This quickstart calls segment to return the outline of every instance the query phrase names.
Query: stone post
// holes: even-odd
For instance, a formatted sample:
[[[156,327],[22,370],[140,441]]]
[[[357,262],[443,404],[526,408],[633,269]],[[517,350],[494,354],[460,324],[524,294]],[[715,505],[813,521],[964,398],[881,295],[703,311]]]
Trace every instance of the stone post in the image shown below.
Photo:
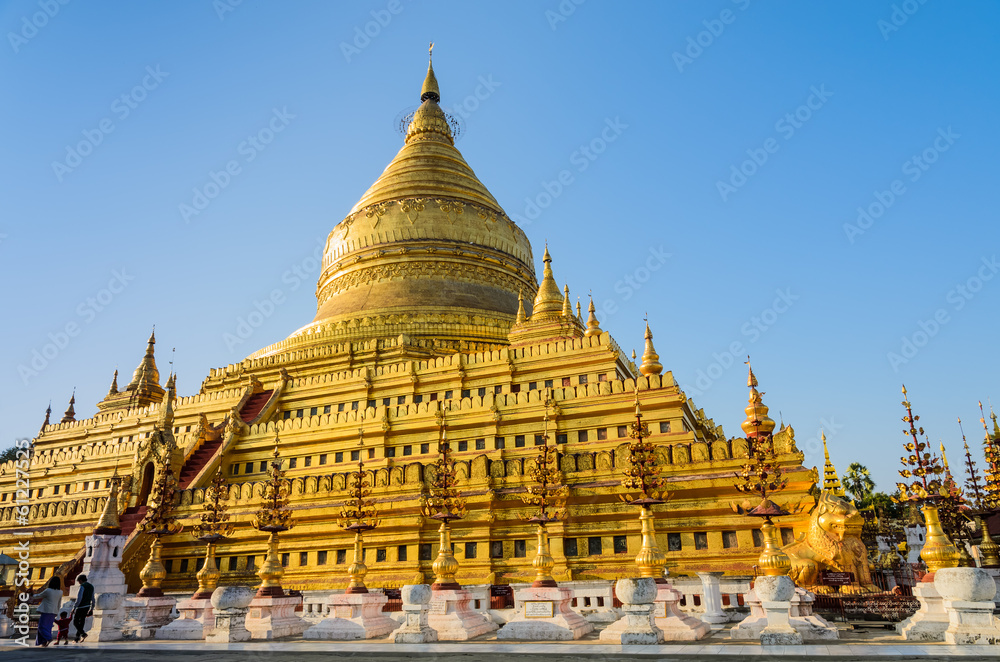
[[[402,627],[396,630],[394,637],[395,643],[424,643],[437,641],[437,632],[428,626],[428,615],[431,596],[431,587],[425,583],[417,585],[403,585],[401,593],[405,618]]]
[[[896,626],[904,640],[935,642],[944,640],[944,632],[949,628],[949,617],[945,611],[942,598],[933,581],[927,582],[919,582],[913,589],[913,595],[918,598],[920,606],[917,612],[901,623]]]
[[[764,576],[756,578],[754,587],[765,614],[767,625],[760,633],[760,641],[762,645],[796,645],[802,643],[802,637],[790,624],[791,600],[795,592],[795,585],[792,579],[786,575],[779,576]]]
[[[663,632],[655,624],[653,612],[655,599],[657,595],[657,585],[654,578],[624,578],[617,581],[615,587],[615,593],[623,604],[624,616],[601,632],[599,637],[601,641],[615,642],[623,645],[640,644],[658,644],[664,641]]]
[[[701,616],[701,620],[712,625],[720,625],[728,622],[729,618],[723,610],[720,581],[725,572],[696,572],[701,581],[703,588],[703,603],[705,611]]]
[[[116,592],[103,592],[96,595],[93,615],[92,628],[89,634],[96,642],[116,641],[123,639],[122,624],[124,613],[122,607],[124,596]]]
[[[942,569],[935,572],[934,584],[943,600],[943,607],[949,618],[949,626],[944,633],[944,641],[950,644],[994,644],[1000,640],[1000,621],[993,616],[994,598],[996,586],[990,574],[980,568],[959,567]]]
[[[213,593],[211,599],[215,621],[213,631],[206,636],[207,641],[217,643],[228,643],[250,641],[251,635],[245,624],[246,618],[249,606],[255,595],[254,589],[240,586],[218,587]]]

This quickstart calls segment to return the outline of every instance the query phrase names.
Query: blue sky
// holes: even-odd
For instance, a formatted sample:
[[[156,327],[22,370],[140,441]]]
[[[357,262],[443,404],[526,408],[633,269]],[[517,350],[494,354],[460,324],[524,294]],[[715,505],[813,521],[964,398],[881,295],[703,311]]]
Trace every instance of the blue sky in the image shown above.
[[[900,384],[904,382],[933,444],[945,441],[954,465],[960,457],[959,415],[979,457],[978,399],[999,398],[995,338],[1000,304],[995,171],[999,147],[1000,6],[987,2],[764,3],[757,0],[653,3],[542,2],[219,2],[99,3],[15,0],[0,5],[3,155],[0,161],[0,265],[5,297],[0,415],[3,446],[36,432],[50,398],[57,419],[75,386],[79,417],[91,416],[117,365],[125,382],[140,359],[151,325],[156,324],[160,370],[165,376],[173,347],[180,393],[194,394],[208,372],[278,340],[313,319],[315,300],[311,255],[400,148],[395,119],[416,105],[432,38],[443,103],[464,125],[458,148],[509,214],[524,226],[538,257],[548,239],[556,276],[577,297],[593,291],[604,325],[624,347],[641,349],[644,314],[648,314],[662,361],[706,413],[736,436],[746,401],[744,355],[750,353],[773,416],[793,425],[809,466],[823,464],[817,431],[825,426],[839,471],[855,460],[869,465],[880,488],[892,488],[902,449]],[[276,288],[283,299],[241,345],[225,339]]]

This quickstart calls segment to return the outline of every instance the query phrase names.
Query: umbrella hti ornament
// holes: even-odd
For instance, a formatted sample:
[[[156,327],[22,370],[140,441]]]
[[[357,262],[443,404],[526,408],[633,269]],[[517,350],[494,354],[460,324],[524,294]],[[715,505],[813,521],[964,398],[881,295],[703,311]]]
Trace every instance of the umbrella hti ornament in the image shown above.
[[[284,595],[280,582],[284,574],[278,550],[278,534],[291,528],[291,512],[288,506],[288,485],[284,478],[278,445],[279,439],[276,433],[274,448],[269,466],[262,507],[256,512],[251,525],[256,529],[269,534],[267,555],[257,575],[263,580],[256,594],[261,597],[280,597]]]
[[[432,465],[434,469],[427,495],[422,498],[421,507],[424,516],[439,521],[439,553],[432,566],[436,581],[432,584],[432,590],[457,590],[461,587],[454,578],[459,566],[452,552],[450,529],[450,522],[464,518],[467,512],[466,502],[457,487],[457,478],[455,464],[447,437],[443,410],[439,410],[440,415],[440,426],[437,461]]]
[[[654,579],[658,583],[666,583],[663,573],[666,562],[666,557],[657,544],[652,506],[666,502],[666,481],[660,474],[661,469],[655,451],[655,446],[648,441],[649,435],[648,425],[643,419],[637,384],[635,392],[635,420],[630,426],[629,433],[632,440],[628,447],[629,453],[627,465],[623,471],[622,487],[631,492],[618,496],[622,501],[640,507],[641,539],[642,539],[640,551],[635,560],[641,577]]]
[[[204,510],[201,516],[201,522],[194,527],[197,539],[206,543],[206,555],[202,569],[197,573],[198,589],[194,595],[193,599],[208,599],[217,587],[220,574],[215,559],[216,545],[231,536],[236,526],[231,522],[226,503],[228,499],[228,484],[219,467],[205,493]]]
[[[349,495],[342,508],[338,522],[339,526],[354,533],[354,559],[348,570],[350,581],[346,593],[368,593],[363,580],[368,568],[364,563],[363,533],[379,526],[378,515],[374,499],[370,498],[372,491],[371,476],[364,470],[364,444],[363,429],[359,429],[359,461],[357,470],[352,473],[350,478]]]
[[[761,530],[764,548],[757,562],[766,576],[785,576],[791,568],[791,560],[781,548],[776,528],[771,518],[789,514],[771,499],[772,495],[786,487],[787,481],[777,461],[772,433],[775,422],[767,416],[768,409],[762,402],[762,392],[757,391],[758,381],[752,370],[748,356],[748,386],[751,391],[746,409],[747,418],[741,426],[747,436],[748,458],[741,471],[735,475],[736,480],[734,486],[741,493],[761,498],[757,505],[747,509],[738,506],[734,507],[740,513],[763,519]]]
[[[544,407],[542,444],[539,446],[534,465],[527,472],[533,483],[526,486],[526,493],[520,496],[523,502],[537,508],[536,513],[525,519],[537,525],[538,550],[532,564],[537,573],[532,587],[551,587],[557,585],[551,574],[555,562],[550,553],[546,524],[566,518],[565,506],[569,491],[563,480],[563,475],[558,466],[559,459],[557,447],[549,445],[548,422],[548,409],[551,405],[551,401],[547,396]]]
[[[959,559],[958,551],[945,534],[940,521],[936,502],[948,493],[940,478],[944,472],[939,458],[930,452],[928,443],[920,442],[918,436],[924,434],[923,428],[915,426],[920,417],[913,414],[911,404],[907,399],[907,392],[904,384],[902,391],[904,398],[902,404],[907,411],[902,420],[908,425],[902,432],[910,438],[903,448],[910,453],[900,459],[905,468],[899,471],[900,476],[911,481],[896,483],[900,495],[897,501],[910,501],[920,505],[924,515],[927,534],[920,555],[931,573],[943,568],[956,567]]]

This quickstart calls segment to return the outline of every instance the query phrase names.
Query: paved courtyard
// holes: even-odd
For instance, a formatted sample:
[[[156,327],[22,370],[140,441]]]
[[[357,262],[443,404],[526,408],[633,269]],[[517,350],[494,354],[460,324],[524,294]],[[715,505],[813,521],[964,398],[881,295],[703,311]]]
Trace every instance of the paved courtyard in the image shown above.
[[[322,642],[297,640],[232,644],[208,644],[204,642],[157,641],[73,644],[47,649],[14,647],[0,644],[0,660],[53,660],[61,662],[127,662],[174,660],[189,662],[307,662],[325,660],[349,660],[359,662],[415,659],[430,662],[488,662],[513,659],[552,662],[648,660],[658,662],[674,660],[707,660],[725,656],[731,659],[750,656],[756,661],[779,659],[787,662],[820,658],[847,660],[938,660],[959,657],[974,657],[980,660],[1000,660],[1000,645],[978,646],[952,646],[940,643],[912,644],[902,641],[891,631],[867,630],[842,630],[840,641],[824,644],[767,647],[731,641],[723,630],[700,642],[689,644],[667,644],[656,646],[625,646],[604,644],[595,638],[563,643],[500,643],[493,639],[403,646],[386,641],[350,642]]]

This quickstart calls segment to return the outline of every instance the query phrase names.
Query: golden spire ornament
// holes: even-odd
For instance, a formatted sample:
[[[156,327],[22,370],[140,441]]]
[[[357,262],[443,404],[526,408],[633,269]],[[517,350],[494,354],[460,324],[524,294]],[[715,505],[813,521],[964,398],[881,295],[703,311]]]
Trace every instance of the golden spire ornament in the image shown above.
[[[518,308],[515,323],[517,324],[521,324],[525,322],[527,318],[525,311],[524,305],[523,294],[523,289],[519,289],[518,296]]]
[[[122,533],[118,510],[119,506],[118,502],[120,486],[122,479],[118,474],[116,465],[112,476],[110,490],[101,515],[94,530],[94,534],[111,535],[121,535]]]
[[[198,589],[191,599],[209,599],[216,588],[221,574],[216,564],[215,553],[217,544],[227,539],[235,530],[234,524],[229,521],[228,507],[225,503],[228,499],[228,484],[224,477],[220,466],[205,492],[204,511],[201,516],[201,522],[194,527],[198,539],[206,544],[206,553],[203,568],[197,573]]]
[[[288,506],[288,486],[284,478],[278,445],[279,439],[276,433],[274,449],[268,471],[268,479],[265,485],[264,502],[252,521],[252,525],[256,530],[269,533],[267,554],[265,560],[257,574],[263,581],[257,591],[257,597],[280,597],[284,595],[280,582],[284,573],[278,550],[278,534],[291,528],[291,512]]]
[[[761,497],[759,504],[747,511],[737,505],[735,510],[749,516],[760,517],[763,521],[761,528],[764,548],[757,562],[766,576],[785,576],[791,568],[791,560],[781,547],[772,518],[789,514],[771,500],[771,496],[785,487],[787,482],[776,460],[772,434],[775,422],[767,417],[767,407],[762,404],[762,393],[757,391],[758,382],[748,357],[748,386],[750,390],[749,405],[745,410],[748,419],[741,426],[747,436],[748,458],[741,472],[736,474],[735,488],[740,492]]]
[[[549,314],[558,316],[562,313],[564,297],[560,291],[554,277],[551,265],[552,260],[546,244],[543,256],[543,278],[540,284],[533,304],[532,317]]]
[[[551,399],[547,396],[544,404],[542,444],[538,446],[538,452],[534,464],[527,473],[533,482],[526,487],[526,493],[520,497],[524,503],[537,507],[537,513],[526,520],[537,524],[537,534],[538,548],[532,565],[537,572],[532,587],[553,587],[558,585],[551,575],[555,562],[549,551],[549,544],[546,526],[550,523],[566,518],[565,506],[569,490],[563,480],[563,475],[558,466],[559,460],[557,447],[549,445],[548,420],[548,411],[552,404]]]
[[[466,503],[457,488],[457,477],[449,443],[446,437],[446,427],[443,409],[439,409],[440,423],[438,450],[438,459],[433,466],[434,470],[427,496],[422,499],[421,508],[424,517],[439,520],[439,554],[432,565],[436,580],[432,585],[432,590],[457,590],[461,588],[454,577],[459,565],[453,554],[450,533],[450,521],[462,519],[467,514]]]
[[[824,452],[824,474],[823,489],[829,491],[836,496],[844,498],[845,494],[835,467],[830,458],[825,431],[821,430],[821,436]]]
[[[603,332],[599,325],[599,322],[596,316],[596,311],[592,296],[591,296],[589,301],[588,310],[588,317],[586,325],[585,337],[589,337],[600,336]]]
[[[967,478],[965,487],[971,509],[971,513],[974,517],[976,525],[980,532],[981,538],[979,546],[981,566],[994,568],[1000,566],[1000,548],[990,535],[985,517],[992,513],[985,505],[985,494],[981,486],[978,472],[965,437],[964,430],[962,430]],[[959,424],[961,430],[961,421],[959,417]]]
[[[178,522],[173,513],[177,482],[172,469],[170,459],[173,447],[168,444],[157,459],[159,470],[159,476],[156,481],[152,498],[153,502],[138,528],[145,533],[153,536],[149,559],[139,575],[143,585],[138,593],[138,597],[159,597],[163,595],[161,585],[166,576],[166,570],[161,561],[162,537],[179,533],[183,528]]]
[[[364,469],[364,430],[359,428],[359,460],[357,470],[351,474],[348,499],[342,508],[338,522],[339,526],[354,533],[354,559],[347,571],[351,581],[345,593],[368,593],[363,577],[367,574],[367,567],[364,563],[363,533],[377,527],[379,523],[374,500],[370,498],[372,487],[370,480]]]
[[[959,560],[959,552],[946,535],[942,527],[936,503],[945,493],[940,477],[943,471],[938,458],[929,451],[929,444],[920,442],[918,436],[924,434],[924,429],[915,427],[920,416],[914,416],[904,384],[902,391],[904,398],[902,404],[907,411],[902,420],[909,426],[902,431],[912,439],[903,446],[911,454],[900,459],[905,468],[899,471],[900,476],[907,479],[913,479],[911,483],[897,483],[901,501],[910,501],[922,506],[927,532],[924,545],[920,555],[931,574],[942,568],[956,567]]]
[[[981,413],[980,420],[984,430],[984,436],[983,447],[986,463],[984,471],[984,484],[983,507],[992,512],[1000,511],[1000,446],[991,436],[986,423],[981,400],[979,406]],[[996,418],[991,409],[991,415],[996,426]]]
[[[665,491],[666,481],[660,475],[659,463],[655,453],[655,446],[647,441],[649,434],[648,424],[643,420],[637,383],[635,391],[635,421],[629,426],[629,437],[634,440],[628,446],[629,451],[628,466],[623,472],[625,476],[621,484],[627,490],[638,490],[632,494],[618,495],[623,502],[640,507],[640,517],[642,541],[640,551],[635,560],[641,577],[654,579],[657,584],[667,583],[663,575],[666,562],[666,557],[657,544],[652,506],[663,503],[667,500]]]
[[[659,357],[653,346],[653,338],[647,319],[645,325],[645,330],[644,337],[645,341],[644,352],[642,356],[642,363],[639,368],[640,373],[645,376],[658,375],[662,372],[663,366],[659,361]]]

